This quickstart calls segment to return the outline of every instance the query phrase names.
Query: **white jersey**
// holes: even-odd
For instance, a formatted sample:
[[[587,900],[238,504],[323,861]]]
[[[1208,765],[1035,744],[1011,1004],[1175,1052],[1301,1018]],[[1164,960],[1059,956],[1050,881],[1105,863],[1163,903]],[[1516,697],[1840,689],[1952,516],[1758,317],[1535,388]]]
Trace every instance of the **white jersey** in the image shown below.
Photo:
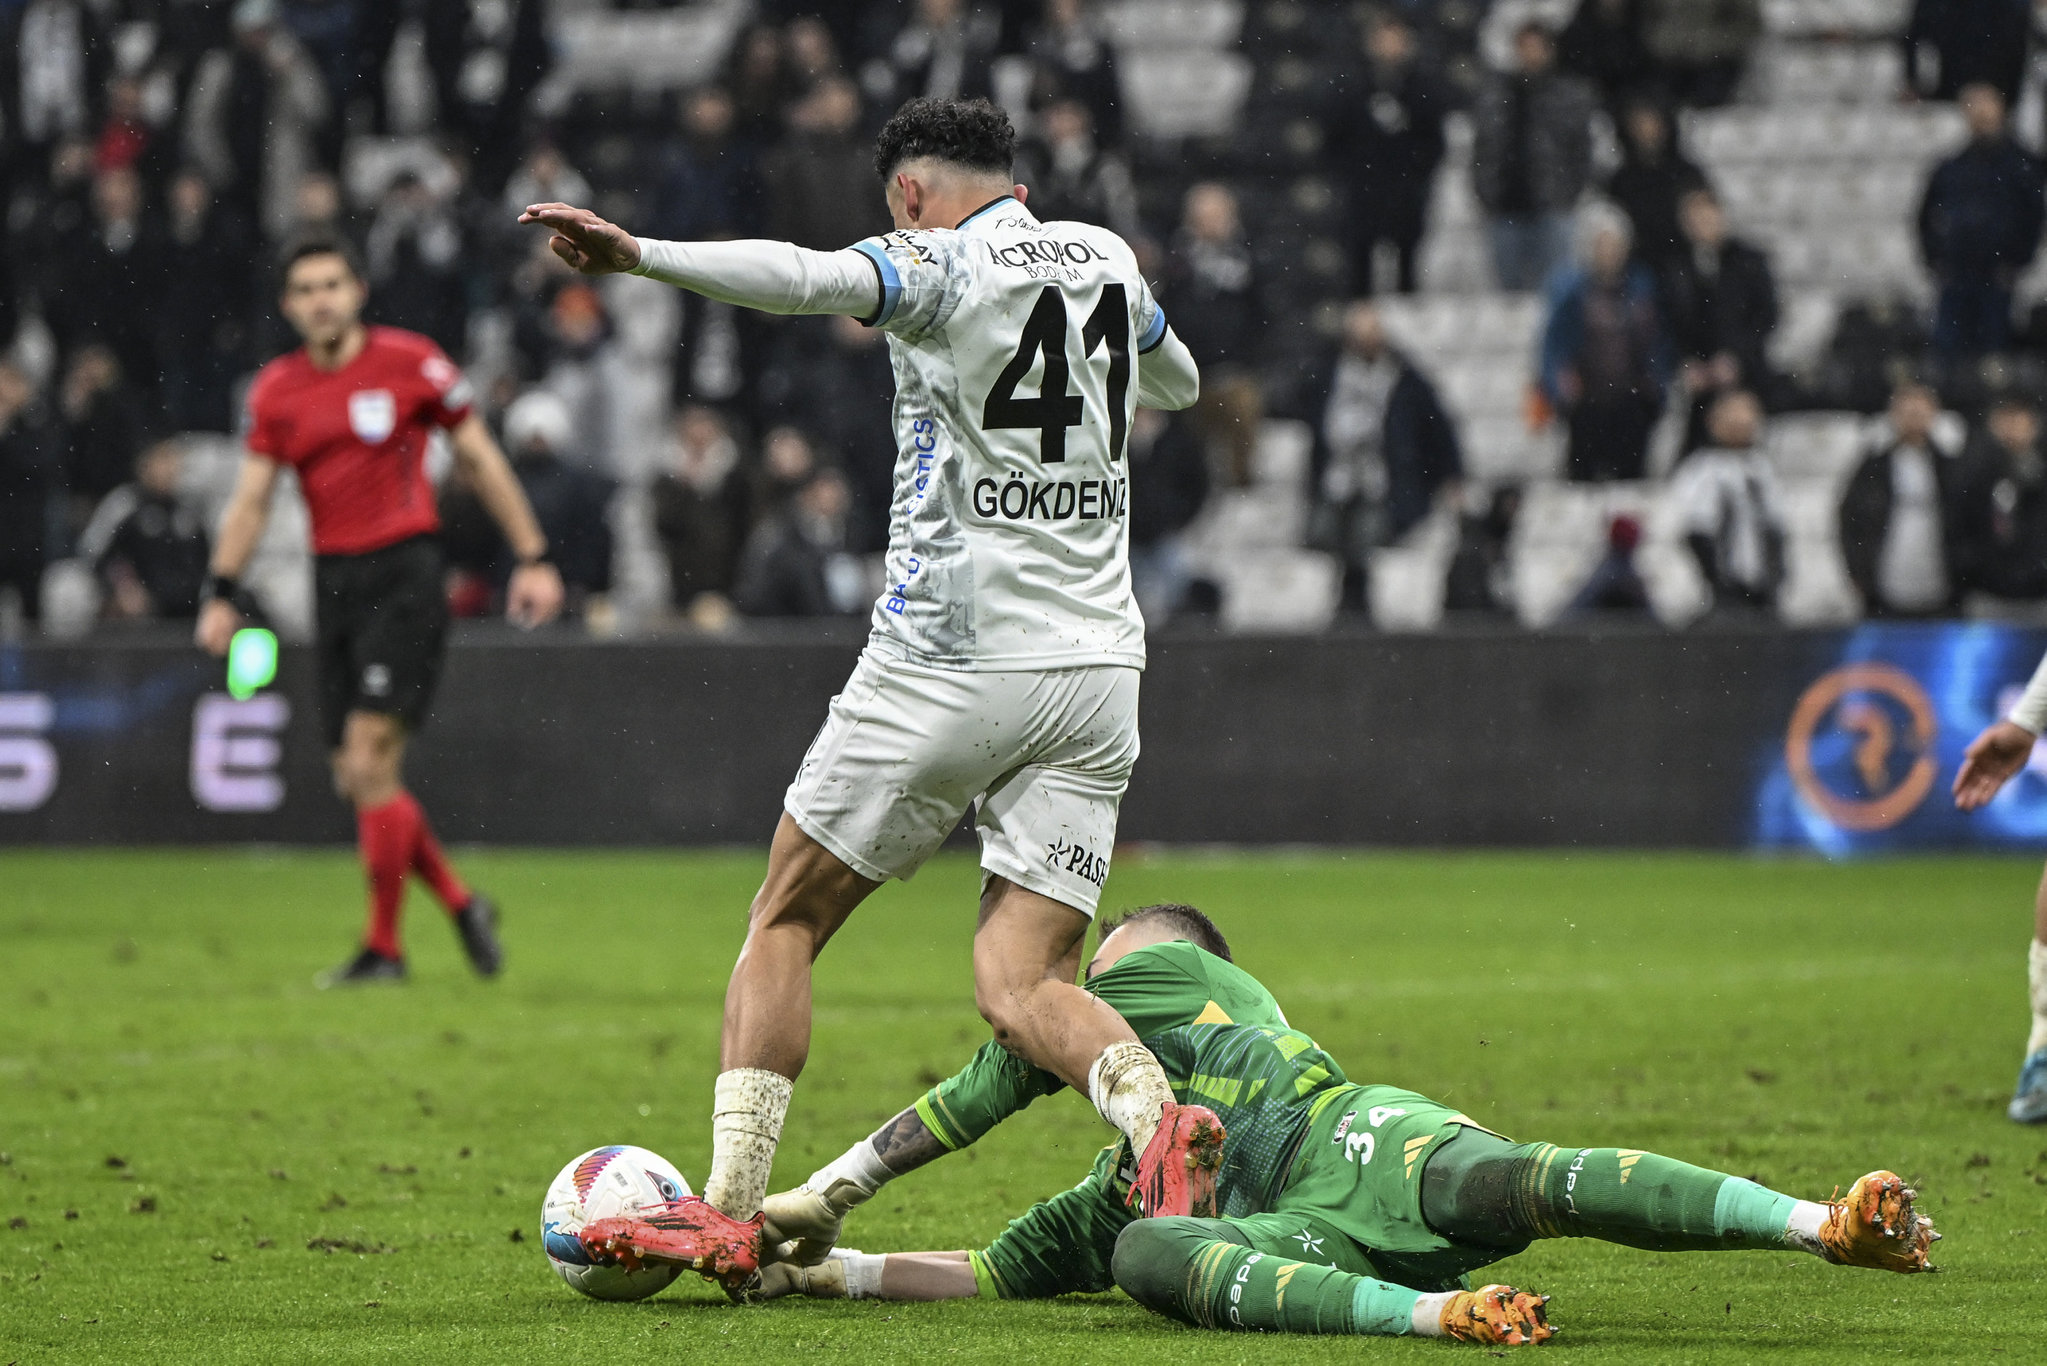
[[[893,409],[898,451],[887,566],[888,584],[873,613],[875,644],[942,667],[1001,670],[1098,665],[1143,666],[1143,623],[1129,582],[1127,434],[1138,397],[1138,359],[1165,339],[1167,325],[1126,244],[1111,231],[1078,222],[1042,223],[1019,201],[1004,196],[950,229],[897,231],[856,244],[880,276],[883,304],[871,322],[889,334],[897,391]]]

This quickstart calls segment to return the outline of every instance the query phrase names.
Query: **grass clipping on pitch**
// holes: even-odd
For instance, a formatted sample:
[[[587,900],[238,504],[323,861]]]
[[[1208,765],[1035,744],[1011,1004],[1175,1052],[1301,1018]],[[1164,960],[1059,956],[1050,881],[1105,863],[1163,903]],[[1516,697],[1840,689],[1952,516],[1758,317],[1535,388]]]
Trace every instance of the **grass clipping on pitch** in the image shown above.
[[[721,996],[762,860],[749,854],[477,854],[463,867],[505,905],[509,968],[498,984],[471,981],[441,915],[415,890],[406,927],[414,981],[403,987],[319,994],[310,976],[350,949],[362,897],[359,871],[344,853],[0,853],[0,1361],[575,1360],[898,1360],[1315,1362],[1481,1350],[1427,1342],[1191,1337],[1117,1294],[1027,1305],[779,1304],[741,1310],[692,1277],[635,1306],[587,1302],[554,1279],[537,1246],[539,1198],[563,1160],[603,1142],[653,1147],[702,1183]],[[1949,859],[1838,866],[1694,856],[1131,856],[1121,858],[1104,906],[1191,900],[1217,916],[1247,966],[1358,1081],[1388,1081],[1442,1098],[1517,1139],[1648,1148],[1816,1198],[1881,1165],[1912,1179],[1944,1234],[1941,1277],[1894,1278],[1784,1253],[1652,1254],[1581,1242],[1539,1244],[1492,1275],[1553,1296],[1560,1347],[1585,1360],[2019,1359],[2037,1350],[2039,1260],[2047,1245],[2047,1135],[2002,1117],[2025,1026],[2023,950],[2035,867],[2021,860]],[[818,979],[815,1045],[791,1112],[776,1183],[793,1184],[960,1064],[987,1035],[972,1008],[969,951],[976,873],[950,857],[870,901],[826,953]],[[1044,1100],[979,1146],[893,1185],[855,1217],[847,1241],[870,1251],[980,1246],[1029,1203],[1075,1182],[1109,1133],[1077,1096]]]

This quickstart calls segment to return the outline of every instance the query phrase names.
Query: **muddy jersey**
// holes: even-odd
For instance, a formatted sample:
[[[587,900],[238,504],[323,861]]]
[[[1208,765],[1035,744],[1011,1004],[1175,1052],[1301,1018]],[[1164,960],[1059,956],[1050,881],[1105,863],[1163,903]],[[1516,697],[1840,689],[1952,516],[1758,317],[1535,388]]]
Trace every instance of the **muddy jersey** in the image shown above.
[[[1128,561],[1129,485],[1125,447],[1137,395],[1139,358],[1163,342],[1168,327],[1125,242],[1106,229],[1074,222],[1040,222],[1022,203],[1004,196],[950,229],[897,231],[856,244],[880,277],[882,300],[872,323],[888,333],[897,390],[893,410],[898,454],[885,587],[873,613],[874,645],[942,667],[985,671],[1144,664],[1143,623],[1132,594]]]

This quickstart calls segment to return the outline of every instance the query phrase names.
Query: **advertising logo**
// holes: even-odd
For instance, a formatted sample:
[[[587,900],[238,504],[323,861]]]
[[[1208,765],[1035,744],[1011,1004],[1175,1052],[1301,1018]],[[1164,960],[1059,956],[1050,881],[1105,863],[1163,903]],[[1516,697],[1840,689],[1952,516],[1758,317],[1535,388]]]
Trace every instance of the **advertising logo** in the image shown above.
[[[1939,732],[1933,706],[1924,688],[1908,672],[1884,662],[1848,664],[1826,673],[1803,693],[1794,709],[1785,743],[1785,762],[1799,796],[1841,829],[1859,832],[1887,830],[1899,824],[1925,801],[1934,786],[1938,765],[1934,745]]]

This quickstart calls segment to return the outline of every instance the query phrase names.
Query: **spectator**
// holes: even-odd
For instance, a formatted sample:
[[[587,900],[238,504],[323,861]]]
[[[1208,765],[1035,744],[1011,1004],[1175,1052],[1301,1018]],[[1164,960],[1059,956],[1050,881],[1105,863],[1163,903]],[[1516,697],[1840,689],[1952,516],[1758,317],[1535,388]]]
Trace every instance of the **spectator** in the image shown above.
[[[11,68],[0,79],[5,139],[19,144],[25,166],[46,167],[54,150],[64,141],[88,137],[92,130],[93,92],[103,87],[104,65],[110,49],[102,7],[82,0],[31,0],[25,4],[8,5],[0,20],[0,59]]]
[[[275,0],[237,0],[232,12],[234,46],[208,52],[198,66],[185,102],[185,150],[238,215],[257,224],[272,241],[283,240],[293,226],[295,192],[300,179],[318,164],[316,142],[333,112],[321,77],[293,38],[278,25]]]
[[[1148,630],[1162,628],[1185,604],[1192,579],[1182,533],[1202,512],[1210,491],[1211,476],[1204,444],[1184,414],[1139,408],[1128,438],[1128,476],[1130,483],[1130,559],[1133,590]]]
[[[75,503],[73,527],[81,526],[99,501],[130,478],[144,440],[144,418],[139,404],[124,381],[121,363],[108,347],[91,344],[76,352],[64,376],[58,400],[65,440],[64,483]]]
[[[155,376],[154,306],[162,284],[163,244],[155,224],[145,216],[141,181],[134,169],[114,169],[96,174],[92,187],[93,218],[89,230],[66,245],[47,303],[46,317],[67,353],[92,343],[109,347],[127,374],[146,384]],[[122,460],[115,482],[126,479],[133,451]],[[111,485],[93,491],[102,495]]]
[[[894,491],[896,440],[889,397],[893,386],[893,371],[884,333],[845,315],[830,318],[796,319],[779,329],[775,349],[760,378],[761,410],[777,423],[808,419],[825,445],[839,453],[851,489],[852,505],[848,520],[847,550],[860,555],[886,549]]]
[[[1609,520],[1606,551],[1566,610],[1566,618],[1634,616],[1648,616],[1652,610],[1652,600],[1636,563],[1636,553],[1641,537],[1641,523],[1633,516],[1617,513]]]
[[[2013,286],[2018,276],[2035,257],[2046,211],[2040,165],[2007,135],[2005,100],[1992,85],[1977,82],[1961,90],[1961,108],[1972,136],[1966,147],[1936,167],[1926,187],[1917,219],[1922,253],[1939,286],[1933,340],[1936,354],[1950,361],[2004,350],[2010,337]]]
[[[1310,369],[1298,414],[1313,430],[1311,544],[1338,556],[1344,571],[1341,605],[1348,611],[1367,611],[1371,551],[1404,537],[1462,477],[1462,458],[1456,431],[1429,380],[1387,341],[1379,311],[1369,300],[1357,300],[1345,310],[1341,342]]]
[[[616,486],[609,480],[566,464],[560,454],[570,446],[573,418],[562,399],[543,389],[522,394],[505,412],[504,427],[506,451],[547,540],[548,557],[561,573],[570,612],[587,613],[595,598],[609,592],[612,584],[613,536],[607,515]],[[500,555],[494,579],[500,591],[514,567],[508,552]]]
[[[386,189],[368,235],[364,259],[379,321],[425,334],[451,352],[461,352],[467,335],[467,301],[463,271],[465,260],[463,236],[453,207],[454,186],[438,189],[413,170],[401,171]]]
[[[514,217],[528,205],[549,202],[584,204],[591,202],[592,188],[587,179],[569,163],[551,141],[539,140],[531,146],[524,160],[511,176],[501,197],[502,212]],[[691,101],[705,93],[701,91]]]
[[[1708,185],[1704,173],[1674,146],[1668,117],[1652,100],[1630,101],[1620,120],[1622,161],[1607,181],[1606,195],[1622,209],[1632,225],[1634,254],[1654,270],[1663,271],[1684,253],[1686,245],[1680,223],[1680,203],[1685,195]]]
[[[1038,135],[1026,143],[1020,154],[1016,175],[1029,188],[1031,209],[1044,221],[1075,220],[1106,227],[1133,243],[1143,236],[1136,191],[1128,166],[1120,156],[1102,149],[1095,137],[1089,107],[1078,99],[1062,98],[1042,108],[1037,119]]]
[[[185,170],[170,183],[167,229],[162,244],[162,286],[154,310],[155,362],[160,377],[162,414],[171,431],[230,429],[229,384],[247,354],[250,243],[241,225],[213,203],[210,186],[196,170]]]
[[[655,529],[668,565],[671,603],[701,624],[714,624],[729,612],[728,601],[749,518],[749,501],[743,480],[738,477],[739,449],[721,417],[708,406],[686,407],[676,419],[670,466],[651,487]]]
[[[681,137],[672,150],[655,197],[655,234],[669,239],[695,241],[748,236],[758,231],[761,212],[761,187],[754,155],[737,137],[738,111],[730,95],[720,87],[706,86],[689,93],[684,102]],[[569,198],[561,202],[581,203],[586,201]]]
[[[1730,101],[1740,80],[1750,51],[1762,33],[1761,0],[1639,0],[1643,40],[1652,60],[1679,106],[1698,108],[1718,107]]]
[[[883,196],[873,168],[871,148],[859,134],[860,106],[858,89],[847,79],[835,76],[820,83],[816,90],[789,111],[789,140],[768,155],[762,170],[769,204],[769,229],[771,236],[816,249],[836,249],[889,228]]]
[[[1262,411],[1262,397],[1256,369],[1268,313],[1259,272],[1245,238],[1236,195],[1221,183],[1206,180],[1191,187],[1184,197],[1182,226],[1172,242],[1164,289],[1175,330],[1202,368],[1202,390],[1198,412],[1207,438],[1223,447],[1232,484],[1248,483],[1253,448]]]
[[[1459,540],[1446,571],[1444,606],[1446,614],[1471,617],[1512,617],[1515,613],[1516,593],[1510,549],[1523,498],[1522,490],[1513,484],[1496,488],[1481,510],[1473,512],[1468,506],[1459,513]]]
[[[481,193],[493,197],[498,194],[516,163],[520,128],[532,95],[551,66],[543,0],[435,1],[420,7],[426,58],[444,131],[455,139]]]
[[[1631,261],[1625,220],[1616,212],[1593,215],[1585,233],[1585,263],[1560,283],[1541,341],[1541,386],[1546,400],[1568,423],[1567,473],[1571,479],[1584,481],[1629,480],[1643,478],[1649,438],[1662,410],[1670,356],[1657,306],[1654,281],[1646,267]]]
[[[1671,493],[1685,538],[1705,581],[1712,610],[1716,615],[1754,615],[1774,612],[1785,569],[1785,527],[1782,498],[1771,463],[1759,446],[1763,410],[1753,394],[1732,388],[1713,401],[1708,420],[1711,443],[1686,456],[1673,475]]]
[[[1516,71],[1495,75],[1481,92],[1474,113],[1473,177],[1476,194],[1489,217],[1488,232],[1498,283],[1502,289],[1521,291],[1538,288],[1568,255],[1572,211],[1591,178],[1593,93],[1582,80],[1554,69],[1554,44],[1548,29],[1538,22],[1522,25],[1515,39]]]
[[[1558,38],[1558,62],[1566,70],[1583,78],[1599,92],[1607,108],[1614,113],[1617,124],[1623,119],[1622,102],[1631,95],[1640,95],[1656,81],[1651,59],[1642,40],[1638,12],[1639,0],[1583,0]]]
[[[1968,85],[1983,83],[1998,90],[2007,110],[2019,104],[2031,37],[2033,7],[2025,0],[1915,0],[1902,41],[1907,95],[1939,100],[1955,100]]]
[[[162,154],[156,128],[145,112],[143,83],[138,77],[125,75],[108,82],[107,109],[94,144],[94,164],[97,171],[132,170],[160,184]]]
[[[61,488],[59,459],[53,442],[36,409],[33,386],[17,366],[0,359],[0,596],[10,587],[20,599],[22,614],[32,621],[40,616],[41,583],[47,556],[52,496]]]
[[[1931,388],[1909,380],[1896,388],[1890,402],[1888,431],[1867,453],[1847,483],[1838,511],[1839,542],[1849,576],[1860,593],[1867,613],[1877,617],[1930,616],[1950,609],[1959,588],[1950,555],[1956,547],[1950,534],[1960,500],[1959,462],[1937,437],[1938,401]]]
[[[1086,8],[1084,0],[1045,0],[1041,24],[1028,36],[1025,49],[1034,66],[1032,104],[1041,107],[1067,100],[1079,101],[1088,111],[1092,128],[1106,146],[1121,146],[1123,132],[1119,77],[1113,49]]]
[[[799,490],[807,484],[822,465],[810,436],[801,428],[792,424],[783,424],[770,429],[761,442],[759,466],[753,477],[753,515],[755,521],[780,513]]]
[[[1767,357],[1767,343],[1779,317],[1777,295],[1768,260],[1759,249],[1730,235],[1718,198],[1703,187],[1684,197],[1681,212],[1686,251],[1666,267],[1661,298],[1681,364],[1680,378],[1684,389],[1693,398],[1693,436],[1703,436],[1706,411],[1714,395],[1739,388],[1764,397],[1775,387]]]
[[[1978,481],[1988,492],[1982,500],[1986,524],[1980,537],[1971,537],[1979,545],[1977,586],[2001,598],[2031,600],[2047,597],[2047,453],[2042,452],[2040,412],[2029,398],[2008,393],[1993,403],[1971,463],[1979,472]]]
[[[120,620],[194,618],[208,567],[209,543],[200,511],[179,498],[178,487],[184,455],[176,441],[162,440],[149,445],[135,462],[134,480],[113,490],[101,501],[80,537],[79,553],[95,570],[105,593],[104,615]]]
[[[785,506],[756,525],[743,550],[733,599],[739,611],[750,617],[820,617],[845,614],[859,606],[857,568],[848,576],[843,551],[844,522],[850,499],[845,479],[835,469],[819,468],[793,490]]]
[[[863,76],[868,94],[879,108],[891,109],[911,98],[986,98],[991,94],[990,65],[1000,36],[999,25],[993,17],[967,5],[966,0],[915,0],[913,19],[898,33],[885,58],[870,64]]]
[[[726,83],[733,96],[739,138],[759,147],[765,147],[781,137],[785,109],[802,93],[786,65],[782,32],[772,25],[758,24],[745,31],[733,50]]]
[[[1414,30],[1402,16],[1380,11],[1367,21],[1366,62],[1360,75],[1342,89],[1332,132],[1336,164],[1347,180],[1351,282],[1356,293],[1375,291],[1374,257],[1381,242],[1391,246],[1397,259],[1397,290],[1409,294],[1418,288],[1418,255],[1436,172],[1445,150],[1443,125],[1448,99],[1432,70],[1420,59]]]

